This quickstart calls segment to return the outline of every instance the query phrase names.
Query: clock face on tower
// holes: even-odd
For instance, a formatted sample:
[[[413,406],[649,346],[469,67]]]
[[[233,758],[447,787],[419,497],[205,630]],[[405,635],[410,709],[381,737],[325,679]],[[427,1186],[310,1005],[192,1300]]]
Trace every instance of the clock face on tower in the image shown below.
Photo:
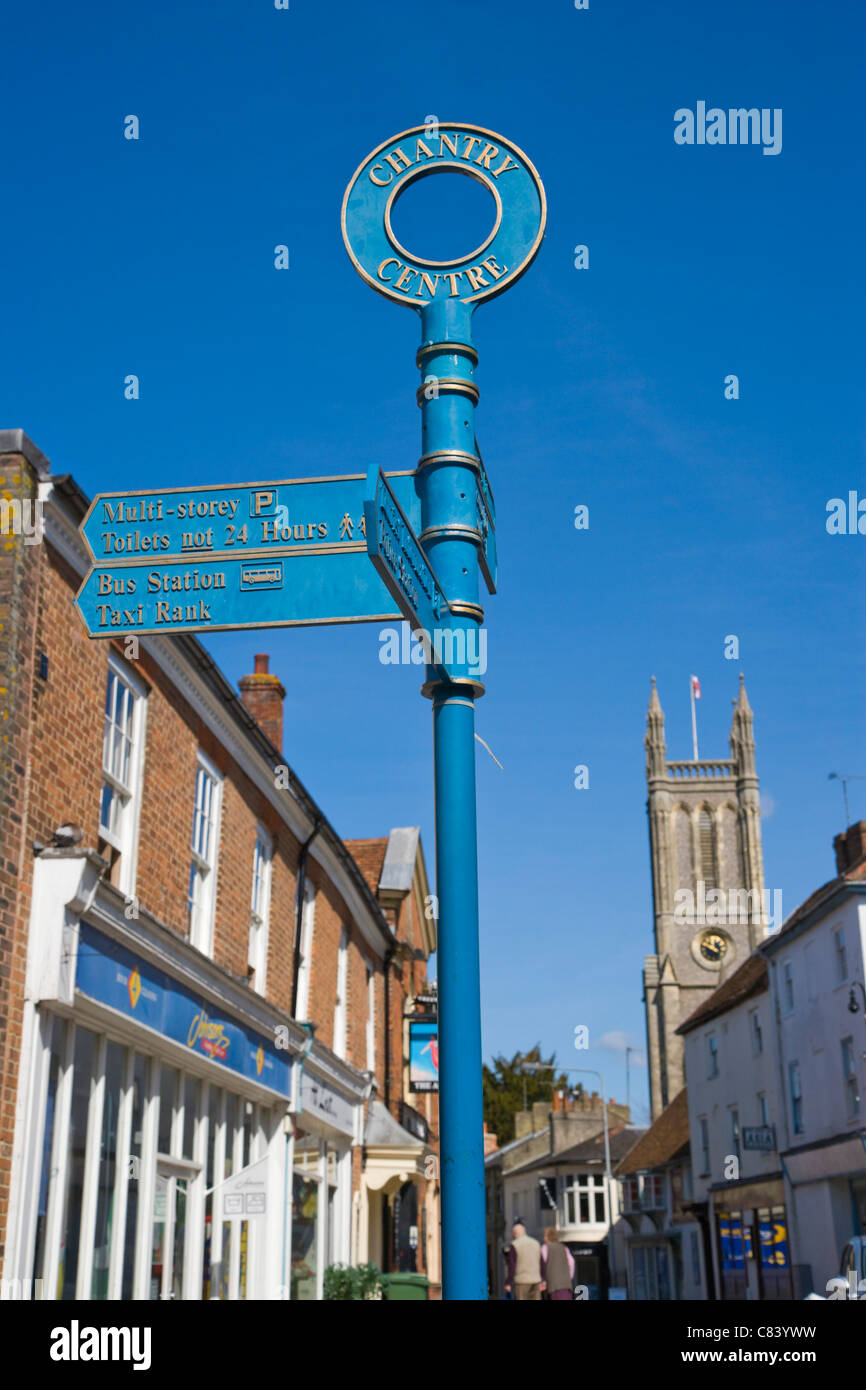
[[[698,942],[700,954],[707,963],[715,964],[721,962],[728,949],[728,942],[726,936],[714,930],[706,930],[699,938]]]

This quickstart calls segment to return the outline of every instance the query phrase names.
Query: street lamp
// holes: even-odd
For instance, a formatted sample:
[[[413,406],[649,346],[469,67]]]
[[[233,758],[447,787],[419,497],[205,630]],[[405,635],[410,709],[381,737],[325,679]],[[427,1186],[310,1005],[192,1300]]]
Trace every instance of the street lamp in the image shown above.
[[[583,1068],[579,1069],[569,1068],[563,1068],[568,1072],[590,1074],[598,1077],[601,1089],[603,1125],[605,1156],[605,1167],[607,1183],[607,1193],[610,1234],[610,1263],[611,1283],[616,1285],[615,1260],[615,1240],[612,1216],[612,1178],[609,1133],[604,1078],[599,1071]]]
[[[861,1010],[855,992],[855,986],[859,988],[863,997],[864,1014],[866,1014],[866,989],[860,980],[852,982],[847,1008],[850,1013],[855,1014]]]
[[[866,989],[861,981],[855,979],[851,986],[847,1008],[851,1014],[857,1014],[860,1010],[860,1008],[855,991],[855,987],[860,989],[863,998],[864,1020],[866,1022]],[[866,1132],[861,1137],[866,1149]],[[866,1061],[866,1050],[862,1055]]]

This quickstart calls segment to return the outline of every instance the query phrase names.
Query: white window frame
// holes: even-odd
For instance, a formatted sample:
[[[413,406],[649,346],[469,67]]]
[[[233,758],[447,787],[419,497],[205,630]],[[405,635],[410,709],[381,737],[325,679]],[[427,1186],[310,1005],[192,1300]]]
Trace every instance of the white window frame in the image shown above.
[[[238,1172],[243,1160],[244,1122],[248,1106],[252,1113],[249,1162],[281,1152],[285,1143],[281,1108],[252,1102],[236,1091],[223,1091],[191,1072],[176,1067],[111,1034],[97,1033],[88,1096],[78,1224],[78,1258],[75,1274],[75,1300],[101,1303],[120,1299],[125,1267],[131,1259],[133,1301],[170,1296],[174,1273],[182,1283],[184,1300],[201,1301],[205,1234],[206,1190],[209,1127],[215,1124],[214,1173],[223,1173],[227,1144]],[[80,1027],[94,1032],[91,1020],[65,1022],[46,1014],[41,1046],[47,1060],[54,1028],[60,1060],[54,1096],[53,1127],[45,1219],[42,1298],[56,1300],[67,1224],[72,1218],[68,1207],[69,1137],[74,1077],[76,1032]],[[107,1094],[106,1056],[109,1044],[126,1053],[118,1089],[110,1098],[118,1103],[106,1298],[94,1298],[92,1288],[96,1252],[95,1233],[104,1150],[102,1120]],[[246,1298],[255,1299],[270,1296],[263,1291],[270,1287],[265,1232],[248,1223]],[[151,1280],[156,1176],[167,1181],[162,1282],[155,1292]],[[141,1137],[137,1170],[131,1174],[134,1063],[142,1058],[146,1065],[140,1115]],[[174,1270],[174,1203],[178,1178],[188,1183],[182,1269]],[[43,1068],[45,1080],[33,1096],[30,1123],[40,1152],[45,1144],[45,1114],[48,1095],[48,1065]],[[232,1268],[227,1271],[228,1299],[240,1298],[240,1220],[233,1223]],[[192,1127],[192,1157],[183,1157],[187,1081],[194,1081],[195,1110]],[[163,1106],[170,1116],[168,1153],[158,1153],[159,1110]],[[222,1256],[223,1222],[217,1223],[212,1233],[212,1276]],[[139,1183],[136,1222],[126,1220],[131,1182]],[[225,1102],[230,1093],[234,1100],[234,1129],[226,1133]],[[30,1270],[35,1236],[35,1221],[27,1233],[26,1268]]]
[[[348,951],[349,935],[348,930],[344,925],[341,929],[338,951],[336,991],[333,1030],[333,1050],[338,1057],[345,1058],[347,1046],[347,1023],[348,1013],[347,1000],[348,978]]]
[[[766,1093],[758,1093],[757,1097],[759,1109],[759,1122],[761,1126],[768,1126],[770,1122],[769,1117],[769,1109]]]
[[[783,963],[782,969],[783,991],[783,1011],[786,1015],[790,1014],[794,1011],[795,1003],[793,973],[793,963],[789,960]]]
[[[698,1231],[694,1230],[690,1230],[690,1250],[692,1265],[692,1275],[693,1283],[697,1286],[702,1286],[701,1267],[700,1248]]]
[[[667,1206],[667,1193],[664,1173],[648,1173],[643,1175],[641,1185],[641,1200],[640,1204],[642,1210],[665,1210]]]
[[[248,964],[252,972],[252,986],[257,993],[264,995],[266,990],[269,935],[269,922],[272,878],[273,840],[268,831],[261,825],[257,825],[253,859]]]
[[[665,1242],[642,1242],[631,1245],[631,1287],[636,1301],[659,1301],[658,1264],[658,1252],[661,1252],[665,1264],[668,1287],[673,1291],[669,1248]],[[643,1299],[640,1295],[642,1289]]]
[[[693,1182],[691,1165],[688,1163],[683,1165],[681,1172],[682,1194],[684,1201],[691,1201],[693,1198]]]
[[[296,1008],[296,1021],[308,1021],[311,986],[311,974],[315,921],[315,902],[316,892],[315,887],[309,880],[305,880],[299,949],[300,954]]]
[[[803,1108],[802,1081],[799,1062],[795,1060],[789,1063],[788,1075],[792,1130],[793,1134],[801,1134],[805,1132]],[[796,1089],[794,1083],[796,1078]]]
[[[855,1120],[859,1116],[860,1108],[859,1080],[858,1076],[856,1055],[853,1036],[849,1036],[841,1040],[843,1079],[844,1083],[846,1106],[846,1120]]]
[[[632,1175],[623,1179],[621,1184],[622,1194],[622,1209],[627,1212],[635,1212],[640,1210],[640,1184],[637,1176]]]
[[[719,1073],[719,1057],[717,1036],[714,1032],[707,1035],[708,1079],[712,1079],[718,1077]]]
[[[203,751],[199,749],[197,757],[195,794],[191,843],[190,900],[193,904],[188,923],[188,938],[191,944],[207,956],[212,958],[221,819],[222,791],[223,776]],[[208,854],[204,856],[194,847],[198,818],[202,810],[199,805],[199,777],[201,773],[213,783],[209,818],[211,825],[211,833],[207,847]],[[198,886],[198,895],[192,889],[195,882]]]
[[[837,985],[847,982],[849,976],[847,954],[847,944],[844,925],[834,931],[834,938],[837,968]]]
[[[699,1125],[701,1145],[701,1176],[707,1176],[710,1172],[710,1144],[708,1119],[705,1117],[699,1117]]]
[[[731,1107],[729,1112],[731,1123],[731,1142],[734,1155],[739,1159],[741,1158],[741,1128],[738,1107]]]
[[[564,1226],[600,1226],[608,1224],[607,1186],[604,1174],[593,1174],[577,1172],[564,1175],[562,1179],[562,1213]],[[590,1215],[587,1221],[581,1220],[580,1201],[581,1196],[587,1196],[587,1205]],[[601,1201],[602,1219],[593,1219],[593,1213],[597,1214],[599,1197]],[[600,1185],[595,1179],[601,1178]]]
[[[108,681],[115,679],[129,692],[132,702],[130,732],[129,736],[131,745],[128,783],[124,783],[105,764],[105,721],[107,717],[103,711],[103,746],[99,817],[99,835],[119,856],[117,887],[128,897],[134,895],[136,876],[146,720],[147,692],[143,683],[113,652],[109,652],[106,676],[106,697]],[[107,784],[116,795],[116,804],[120,806],[119,826],[112,829],[102,823],[102,790]]]

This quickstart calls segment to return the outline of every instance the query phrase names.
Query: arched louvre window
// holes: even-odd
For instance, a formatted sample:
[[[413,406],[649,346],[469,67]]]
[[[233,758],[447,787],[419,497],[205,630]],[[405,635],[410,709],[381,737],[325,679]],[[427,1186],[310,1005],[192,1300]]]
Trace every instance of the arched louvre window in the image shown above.
[[[700,875],[707,889],[717,887],[716,857],[715,850],[715,835],[712,817],[707,810],[703,809],[700,813],[699,822]]]

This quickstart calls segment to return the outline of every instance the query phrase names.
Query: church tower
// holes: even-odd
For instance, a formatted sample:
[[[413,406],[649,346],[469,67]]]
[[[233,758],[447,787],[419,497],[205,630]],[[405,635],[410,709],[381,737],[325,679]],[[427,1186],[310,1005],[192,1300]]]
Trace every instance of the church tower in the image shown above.
[[[684,1084],[682,1039],[674,1031],[755,948],[766,933],[767,917],[764,889],[758,785],[752,715],[741,674],[738,699],[734,703],[729,758],[673,761],[666,759],[664,716],[653,676],[645,741],[654,920],[655,954],[646,957],[643,973],[652,1120],[672,1101]]]

